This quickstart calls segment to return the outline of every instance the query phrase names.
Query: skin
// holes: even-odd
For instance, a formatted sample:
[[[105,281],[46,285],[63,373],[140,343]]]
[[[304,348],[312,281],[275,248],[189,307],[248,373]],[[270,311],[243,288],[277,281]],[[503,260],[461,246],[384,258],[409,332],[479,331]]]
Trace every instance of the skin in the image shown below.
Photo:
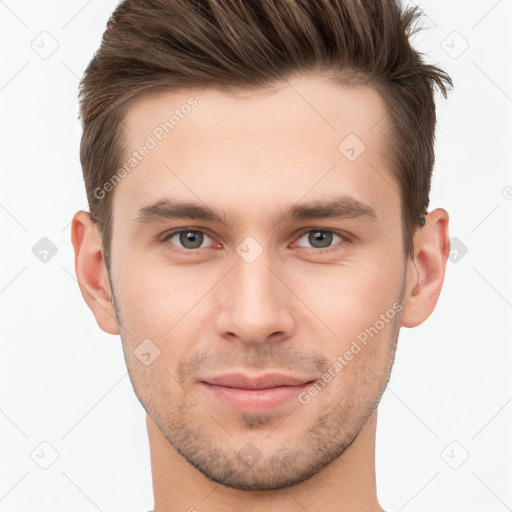
[[[425,321],[435,308],[441,289],[449,250],[448,213],[440,208],[429,212],[426,225],[414,234],[414,257],[405,258],[402,239],[399,187],[386,156],[387,143],[382,120],[386,110],[382,97],[372,88],[341,86],[322,76],[301,74],[271,91],[234,96],[210,88],[168,93],[136,99],[127,112],[127,147],[134,151],[169,113],[193,96],[199,103],[114,189],[111,276],[107,275],[100,236],[87,211],[76,212],[72,225],[76,272],[83,296],[104,332],[121,335],[125,359],[134,391],[146,411],[156,512],[245,510],[250,511],[380,511],[375,484],[375,443],[378,403],[390,376],[400,327],[414,327]],[[235,371],[258,376],[271,370],[317,381],[362,332],[395,304],[402,308],[306,405],[294,399],[270,411],[244,413],[221,401],[200,383],[203,377]],[[373,207],[377,216],[277,221],[276,215],[299,202],[324,201],[343,194]],[[175,218],[140,223],[137,218],[140,208],[165,197],[191,201],[208,206],[225,215],[227,223]],[[367,146],[357,159],[350,162],[337,147],[352,132]],[[133,352],[143,339],[150,339],[161,353],[150,365],[142,364]],[[237,247],[250,235],[263,251],[251,264],[237,254]],[[164,235],[177,228],[206,232],[198,249],[177,235],[164,240]],[[323,246],[312,237],[316,230],[327,236]]]

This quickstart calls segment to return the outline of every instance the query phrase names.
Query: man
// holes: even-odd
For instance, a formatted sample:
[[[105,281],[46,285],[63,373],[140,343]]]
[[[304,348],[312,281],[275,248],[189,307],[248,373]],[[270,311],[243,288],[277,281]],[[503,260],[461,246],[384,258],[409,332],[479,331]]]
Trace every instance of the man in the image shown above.
[[[425,64],[408,42],[419,10],[402,10],[395,1],[329,0],[130,0],[120,3],[110,19],[101,44],[81,81],[81,160],[91,212],[77,211],[71,228],[76,270],[81,291],[102,330],[120,335],[133,390],[146,411],[156,511],[381,511],[375,485],[375,443],[378,405],[391,373],[400,326],[413,327],[425,321],[434,310],[441,289],[449,250],[448,215],[442,207],[428,212],[435,123],[434,85],[445,95],[451,80],[441,69]]]

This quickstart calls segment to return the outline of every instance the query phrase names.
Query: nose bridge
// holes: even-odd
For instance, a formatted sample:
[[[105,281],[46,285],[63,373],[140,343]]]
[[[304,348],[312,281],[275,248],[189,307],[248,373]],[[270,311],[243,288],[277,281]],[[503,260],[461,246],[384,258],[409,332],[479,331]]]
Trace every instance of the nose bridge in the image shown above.
[[[284,337],[290,335],[293,325],[293,317],[290,311],[292,305],[289,296],[290,292],[277,276],[276,267],[269,251],[257,248],[248,241],[248,245],[240,244],[234,257],[233,267],[226,280],[224,293],[228,295],[223,297],[223,310],[221,314],[220,333],[224,335],[229,333],[251,343],[263,342],[272,334],[279,333]]]

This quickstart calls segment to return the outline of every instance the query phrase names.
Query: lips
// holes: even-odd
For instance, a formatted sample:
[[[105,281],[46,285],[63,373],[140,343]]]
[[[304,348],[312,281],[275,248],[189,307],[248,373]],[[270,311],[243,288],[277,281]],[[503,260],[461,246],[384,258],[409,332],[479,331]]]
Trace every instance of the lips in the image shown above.
[[[233,373],[219,376],[209,377],[200,383],[206,393],[216,400],[217,404],[242,412],[254,414],[268,412],[294,402],[299,394],[313,381],[309,378],[295,377],[276,373],[257,376],[251,376],[239,373]]]
[[[228,374],[204,379],[203,382],[214,385],[241,389],[252,390],[267,389],[285,386],[301,386],[313,381],[312,379],[289,376],[281,374],[269,374],[253,377],[242,374]]]

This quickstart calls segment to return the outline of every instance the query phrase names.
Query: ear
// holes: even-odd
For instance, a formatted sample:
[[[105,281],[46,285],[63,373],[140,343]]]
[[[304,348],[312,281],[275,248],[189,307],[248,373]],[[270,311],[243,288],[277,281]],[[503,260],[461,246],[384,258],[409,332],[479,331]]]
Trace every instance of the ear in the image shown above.
[[[96,226],[92,221],[89,212],[79,210],[73,217],[71,228],[71,238],[75,254],[75,270],[79,286],[83,297],[93,313],[100,328],[104,331],[111,334],[119,334],[119,328],[111,299],[112,295],[104,258],[101,236]]]
[[[414,238],[414,256],[408,260],[406,293],[402,318],[402,326],[407,327],[416,327],[425,321],[431,314],[435,308],[439,297],[444,279],[445,270],[450,248],[448,229],[449,217],[445,209],[439,208],[427,214],[425,225],[417,229]]]

